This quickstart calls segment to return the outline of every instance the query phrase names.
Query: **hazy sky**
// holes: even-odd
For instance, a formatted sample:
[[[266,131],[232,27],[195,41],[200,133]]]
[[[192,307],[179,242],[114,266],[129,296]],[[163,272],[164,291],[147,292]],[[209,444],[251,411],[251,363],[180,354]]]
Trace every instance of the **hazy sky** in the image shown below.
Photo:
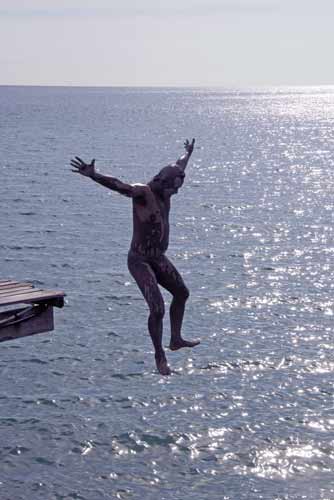
[[[333,48],[334,44],[334,0],[96,0],[0,0],[0,84],[77,85],[214,86],[282,84],[301,85],[334,84]]]

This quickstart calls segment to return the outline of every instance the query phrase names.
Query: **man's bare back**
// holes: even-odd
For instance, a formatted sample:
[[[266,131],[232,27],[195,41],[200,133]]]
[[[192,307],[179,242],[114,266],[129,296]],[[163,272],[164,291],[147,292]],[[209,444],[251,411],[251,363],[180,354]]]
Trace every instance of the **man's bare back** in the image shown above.
[[[171,336],[170,349],[175,350],[185,347],[192,347],[199,344],[199,341],[187,341],[182,338],[181,331],[185,305],[189,292],[177,270],[165,255],[169,242],[169,223],[170,199],[183,184],[185,176],[185,169],[193,151],[195,140],[185,141],[185,147],[186,153],[179,158],[176,163],[165,167],[147,184],[127,184],[115,178],[103,175],[95,171],[95,159],[89,165],[78,157],[70,162],[75,172],[79,173],[112,190],[131,198],[133,203],[133,235],[128,257],[128,268],[147,302],[150,312],[148,320],[148,328],[154,346],[156,364],[159,372],[165,376],[171,373],[162,344],[163,319],[165,312],[164,302],[158,284],[173,294],[173,298],[170,308]]]

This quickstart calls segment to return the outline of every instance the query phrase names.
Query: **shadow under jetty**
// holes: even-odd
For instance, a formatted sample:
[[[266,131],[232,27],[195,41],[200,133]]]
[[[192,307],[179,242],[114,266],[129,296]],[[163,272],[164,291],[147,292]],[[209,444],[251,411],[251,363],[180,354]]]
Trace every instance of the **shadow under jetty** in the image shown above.
[[[2,279],[0,282],[0,342],[14,339],[54,330],[54,318],[53,307],[63,308],[65,293],[61,291],[44,290],[34,287],[32,284],[28,283]],[[16,308],[17,304],[21,307]]]

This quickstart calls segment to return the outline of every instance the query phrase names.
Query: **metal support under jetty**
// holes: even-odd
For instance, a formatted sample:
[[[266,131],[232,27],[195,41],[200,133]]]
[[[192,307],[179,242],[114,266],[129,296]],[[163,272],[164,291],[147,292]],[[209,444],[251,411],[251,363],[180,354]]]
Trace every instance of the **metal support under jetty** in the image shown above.
[[[54,323],[53,306],[63,308],[65,293],[61,291],[42,290],[35,287],[29,283],[22,283],[4,279],[0,281],[0,342],[19,338],[39,333],[50,331],[54,330]],[[17,309],[12,307],[18,304],[23,304],[24,306]]]

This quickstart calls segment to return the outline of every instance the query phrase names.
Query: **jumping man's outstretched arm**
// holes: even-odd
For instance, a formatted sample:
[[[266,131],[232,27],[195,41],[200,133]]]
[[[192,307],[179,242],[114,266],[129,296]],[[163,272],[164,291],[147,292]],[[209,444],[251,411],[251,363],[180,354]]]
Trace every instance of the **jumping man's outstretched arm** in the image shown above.
[[[74,172],[90,178],[96,182],[104,186],[125,196],[132,197],[140,194],[139,193],[140,187],[131,185],[123,182],[113,177],[108,176],[98,173],[95,169],[95,160],[93,159],[90,164],[86,163],[78,157],[74,157],[76,158],[71,160],[71,166],[77,170],[71,170]]]
[[[193,138],[191,144],[187,139],[184,144],[184,147],[186,151],[186,153],[181,156],[177,161],[176,164],[184,170],[185,170],[186,167],[190,157],[193,151],[195,142],[195,138],[194,140]]]

